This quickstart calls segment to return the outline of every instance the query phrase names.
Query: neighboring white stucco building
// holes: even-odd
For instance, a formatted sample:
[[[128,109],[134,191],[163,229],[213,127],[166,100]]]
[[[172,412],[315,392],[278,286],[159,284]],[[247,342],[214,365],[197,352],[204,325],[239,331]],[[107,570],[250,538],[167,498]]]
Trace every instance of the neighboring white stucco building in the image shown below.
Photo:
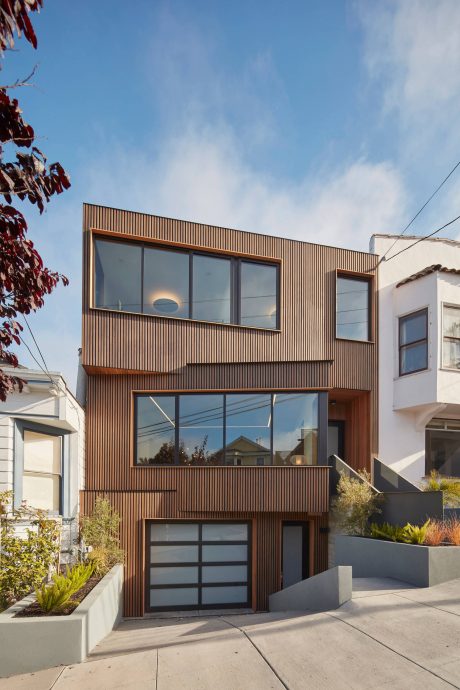
[[[388,258],[380,263],[378,277],[379,317],[379,459],[414,483],[419,484],[424,476],[434,469],[443,474],[460,476],[460,243],[449,239],[433,238],[411,246],[419,237],[373,235],[370,245],[371,250],[382,257],[388,251]],[[394,258],[389,258],[407,247],[407,249]]]
[[[84,411],[68,388],[62,376],[54,371],[48,375],[43,372],[24,368],[14,369],[3,366],[3,370],[22,379],[26,382],[22,391],[9,394],[5,402],[0,402],[0,491],[14,490],[14,502],[17,507],[25,499],[30,506],[47,510],[52,515],[61,516],[63,522],[62,561],[68,560],[71,547],[78,535],[79,490],[83,488],[84,454]]]

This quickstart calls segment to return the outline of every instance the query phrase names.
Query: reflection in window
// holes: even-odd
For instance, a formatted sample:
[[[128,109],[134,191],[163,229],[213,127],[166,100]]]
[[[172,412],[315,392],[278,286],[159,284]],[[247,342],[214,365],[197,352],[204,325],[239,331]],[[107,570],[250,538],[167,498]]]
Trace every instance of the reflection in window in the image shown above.
[[[175,396],[136,396],[137,449],[137,464],[146,465],[172,465],[175,461]]]
[[[460,369],[460,307],[444,306],[443,321],[443,366],[449,368]]]
[[[314,394],[301,394],[274,394],[273,417],[273,452],[274,464],[281,465],[312,465],[317,464],[318,424],[318,396]]]
[[[227,323],[231,322],[231,307],[230,300],[231,284],[230,275],[231,261],[226,259],[197,255],[193,257],[193,319]]]
[[[242,261],[241,266],[241,325],[272,329],[277,327],[277,267]]]
[[[442,475],[460,477],[460,426],[457,420],[432,420],[427,427],[426,431],[425,454],[425,472],[428,476],[433,470]]]
[[[187,318],[189,314],[189,301],[188,297],[189,287],[189,253],[153,248],[144,248],[144,313],[182,318]]]
[[[24,430],[24,457],[22,498],[31,507],[48,511],[60,512],[61,463],[61,437],[28,430]]]
[[[134,312],[142,311],[141,300],[141,267],[142,247],[134,244],[122,243],[97,239],[95,243],[95,306],[114,310]]]
[[[427,327],[428,311],[425,309],[399,318],[399,370],[400,376],[411,373],[427,369],[428,363],[428,342]]]
[[[271,395],[267,394],[252,395],[244,394],[238,395],[226,395],[226,438],[225,461],[227,465],[271,465]]]
[[[338,338],[366,341],[370,340],[369,297],[370,282],[366,279],[337,276],[337,297],[336,334]]]
[[[192,465],[216,465],[221,464],[223,452],[223,395],[181,395],[179,401],[179,460],[181,464]]]

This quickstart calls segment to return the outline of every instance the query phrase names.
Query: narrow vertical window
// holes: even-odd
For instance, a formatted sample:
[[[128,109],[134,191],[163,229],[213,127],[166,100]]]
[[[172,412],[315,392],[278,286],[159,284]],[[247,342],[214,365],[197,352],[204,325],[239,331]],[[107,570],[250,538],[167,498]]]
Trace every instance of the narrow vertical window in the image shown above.
[[[443,317],[443,366],[447,368],[460,369],[460,307],[448,306],[444,306]]]
[[[242,261],[240,268],[240,325],[271,329],[276,329],[278,322],[278,293],[277,289],[278,275],[278,268],[274,266]]]
[[[175,396],[136,396],[136,463],[142,465],[171,465],[175,463],[176,440],[175,403]]]
[[[193,319],[225,323],[231,323],[231,277],[230,273],[231,263],[229,259],[198,255],[193,255]]]
[[[144,267],[143,272],[144,282],[143,287],[144,313],[149,314],[182,318],[188,318],[190,314],[189,303],[189,253],[145,247],[144,252]]]
[[[336,311],[336,336],[340,338],[352,340],[366,341],[370,340],[370,280],[365,278],[345,276],[338,275],[337,280]]]
[[[399,318],[399,372],[400,376],[424,370],[428,368],[428,310],[424,309],[417,312]]]
[[[120,311],[137,312],[142,312],[141,293],[141,277],[142,247],[138,245],[97,239],[95,243],[95,306],[101,308]]]
[[[24,457],[22,498],[30,507],[55,512],[60,512],[61,494],[61,437],[24,429]]]

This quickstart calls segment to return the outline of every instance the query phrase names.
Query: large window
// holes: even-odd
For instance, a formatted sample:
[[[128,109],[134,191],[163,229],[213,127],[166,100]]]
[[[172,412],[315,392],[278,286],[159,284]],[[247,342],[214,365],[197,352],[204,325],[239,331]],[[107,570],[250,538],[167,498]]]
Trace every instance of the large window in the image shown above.
[[[318,463],[319,425],[319,399],[325,393],[276,393],[218,394],[172,394],[136,394],[135,438],[136,464],[141,465],[170,465],[203,466],[226,465],[240,466],[253,465],[313,465]]]
[[[336,310],[336,336],[339,338],[362,341],[369,341],[371,336],[370,331],[370,288],[371,284],[370,279],[338,274],[337,279]]]
[[[425,466],[426,475],[429,475],[433,470],[442,475],[460,477],[460,420],[451,420],[433,419],[427,426],[426,430],[425,457]]]
[[[25,429],[23,436],[24,442],[22,500],[27,502],[29,506],[47,511],[60,512],[61,494],[61,444],[62,440],[60,436],[50,435]]]
[[[131,312],[139,312],[156,316],[183,318],[276,330],[279,326],[279,265],[202,253],[190,250],[169,249],[140,243],[132,243],[96,238],[95,243],[95,282],[94,305],[99,308]]]
[[[428,310],[424,309],[399,318],[399,375],[401,376],[427,369],[428,365]]]
[[[445,305],[443,312],[443,366],[449,368],[460,369],[460,307],[456,306],[449,306]]]

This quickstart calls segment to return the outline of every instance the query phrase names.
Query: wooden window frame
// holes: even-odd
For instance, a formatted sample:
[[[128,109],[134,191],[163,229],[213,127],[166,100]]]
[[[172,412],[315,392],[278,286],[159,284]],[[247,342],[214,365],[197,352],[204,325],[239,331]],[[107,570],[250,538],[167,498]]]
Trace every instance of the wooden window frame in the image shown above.
[[[408,313],[398,317],[398,367],[399,377],[401,377],[428,370],[429,351],[428,350],[428,307],[424,307],[424,308]],[[425,337],[421,339],[408,343],[401,344],[401,326],[405,319],[413,317],[419,314],[425,314],[426,318],[425,325]],[[412,346],[421,344],[422,343],[426,343],[426,366],[406,372],[402,372],[402,353],[404,349]]]

